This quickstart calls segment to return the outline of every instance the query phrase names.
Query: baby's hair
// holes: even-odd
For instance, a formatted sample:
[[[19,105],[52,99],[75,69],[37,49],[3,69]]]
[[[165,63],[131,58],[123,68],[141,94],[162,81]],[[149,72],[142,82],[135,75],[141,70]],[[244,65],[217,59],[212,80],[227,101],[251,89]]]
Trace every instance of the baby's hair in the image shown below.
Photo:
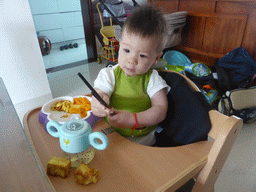
[[[159,9],[157,9],[150,5],[141,5],[138,7],[136,7],[132,14],[127,18],[123,26],[123,31],[140,35],[143,37],[148,37],[157,36],[161,39],[159,43],[159,48],[161,52],[164,46],[164,40],[166,33],[166,22],[163,16],[163,15]]]

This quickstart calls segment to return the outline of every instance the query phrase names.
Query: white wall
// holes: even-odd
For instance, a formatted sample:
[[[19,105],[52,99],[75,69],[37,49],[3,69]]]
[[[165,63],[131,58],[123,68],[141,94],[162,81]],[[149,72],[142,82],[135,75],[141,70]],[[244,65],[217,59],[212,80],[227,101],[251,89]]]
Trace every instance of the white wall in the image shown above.
[[[28,0],[0,0],[0,76],[3,80],[14,105],[18,105],[32,99],[39,98],[39,105],[52,97],[41,53],[39,46]]]

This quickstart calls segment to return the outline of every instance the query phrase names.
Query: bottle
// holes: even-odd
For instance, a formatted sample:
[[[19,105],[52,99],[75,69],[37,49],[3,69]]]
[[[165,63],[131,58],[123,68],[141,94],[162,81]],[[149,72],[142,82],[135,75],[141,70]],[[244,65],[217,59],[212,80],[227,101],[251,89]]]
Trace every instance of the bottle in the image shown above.
[[[49,121],[47,124],[47,129],[48,133],[54,137],[59,137],[60,146],[64,153],[65,158],[71,160],[71,167],[76,167],[82,162],[86,164],[92,161],[94,157],[95,149],[104,150],[108,145],[108,138],[103,133],[97,132],[92,132],[91,125],[87,122],[81,119],[80,114],[72,114],[70,121],[67,122],[62,125],[55,121]],[[96,138],[97,139],[101,140],[101,143],[97,142]]]

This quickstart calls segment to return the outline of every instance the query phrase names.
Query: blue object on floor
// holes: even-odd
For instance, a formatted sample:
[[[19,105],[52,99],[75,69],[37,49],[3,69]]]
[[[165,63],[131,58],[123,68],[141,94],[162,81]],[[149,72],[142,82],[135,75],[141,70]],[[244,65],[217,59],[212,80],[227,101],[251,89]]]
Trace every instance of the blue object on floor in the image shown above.
[[[181,66],[186,66],[186,65],[191,63],[191,61],[182,53],[178,51],[168,51],[164,54],[163,59],[165,59],[168,63],[168,65]]]

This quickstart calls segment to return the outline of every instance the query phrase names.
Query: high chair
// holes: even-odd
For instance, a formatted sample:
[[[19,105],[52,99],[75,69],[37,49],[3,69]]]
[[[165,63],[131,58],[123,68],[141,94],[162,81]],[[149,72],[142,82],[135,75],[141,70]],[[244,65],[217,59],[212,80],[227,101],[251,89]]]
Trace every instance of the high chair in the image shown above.
[[[101,62],[103,57],[104,58],[110,61],[116,62],[118,61],[117,54],[119,46],[119,42],[116,40],[115,35],[115,31],[112,24],[112,18],[110,18],[110,26],[104,26],[99,6],[102,3],[97,3],[97,5],[96,6],[99,13],[101,24],[102,28],[101,26],[100,32],[103,37],[103,41],[104,45],[101,50]]]
[[[157,135],[157,143],[158,147],[170,147],[179,146],[181,151],[192,150],[191,147],[194,143],[200,143],[203,149],[205,145],[212,144],[207,153],[208,158],[207,162],[202,169],[198,169],[197,165],[193,164],[191,159],[191,165],[187,167],[184,167],[184,171],[180,172],[176,177],[172,178],[172,184],[168,183],[163,187],[156,191],[175,191],[192,178],[196,179],[192,191],[195,192],[209,192],[214,191],[214,185],[221,170],[234,144],[243,124],[242,120],[234,115],[229,117],[211,109],[204,97],[200,92],[199,88],[187,77],[177,72],[163,70],[158,73],[166,80],[167,84],[171,86],[171,90],[168,95],[169,108],[166,119],[160,124],[164,130]],[[184,159],[184,161],[190,161],[190,159]],[[174,119],[178,119],[178,124]],[[198,149],[195,148],[195,153]]]
[[[243,124],[241,119],[234,116],[229,117],[210,108],[206,100],[197,87],[190,79],[176,72],[168,71],[159,71],[159,73],[171,87],[171,89],[167,96],[169,105],[166,119],[160,124],[163,129],[161,132],[156,134],[156,147],[140,145],[121,136],[117,133],[109,130],[109,125],[102,119],[98,121],[93,128],[93,131],[101,131],[106,134],[109,140],[109,145],[107,149],[96,153],[95,158],[90,162],[90,166],[100,171],[100,178],[98,182],[90,186],[85,186],[87,191],[138,191],[142,192],[155,191],[173,191],[177,190],[187,192],[180,187],[193,178],[196,181],[191,192],[210,192],[214,191],[214,184],[233,146]],[[28,140],[38,162],[41,172],[52,191],[84,191],[85,188],[78,185],[74,182],[74,177],[70,176],[65,179],[65,183],[61,178],[48,177],[45,170],[47,163],[53,156],[62,157],[64,156],[63,152],[60,147],[59,140],[51,136],[45,131],[44,126],[37,121],[42,107],[38,107],[28,112],[24,117],[23,126]],[[207,136],[211,138],[208,141]]]

